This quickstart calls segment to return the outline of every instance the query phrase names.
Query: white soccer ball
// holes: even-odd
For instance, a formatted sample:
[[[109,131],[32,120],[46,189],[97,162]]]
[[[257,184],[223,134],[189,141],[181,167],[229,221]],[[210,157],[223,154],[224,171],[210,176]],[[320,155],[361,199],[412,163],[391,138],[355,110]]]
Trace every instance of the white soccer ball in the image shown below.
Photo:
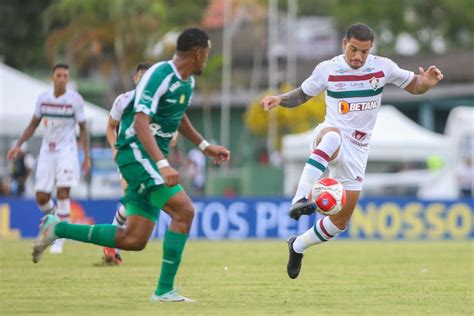
[[[317,207],[317,211],[323,215],[332,215],[336,214],[341,211],[345,204],[346,200],[346,193],[341,183],[334,179],[329,178],[325,178],[320,180],[314,184],[309,195],[309,200],[315,203]]]

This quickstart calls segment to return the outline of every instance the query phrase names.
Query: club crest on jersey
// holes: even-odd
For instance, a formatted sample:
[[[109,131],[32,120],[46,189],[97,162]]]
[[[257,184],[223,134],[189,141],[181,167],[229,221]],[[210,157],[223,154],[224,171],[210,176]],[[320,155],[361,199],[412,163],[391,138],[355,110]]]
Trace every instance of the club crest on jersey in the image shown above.
[[[169,91],[172,92],[176,91],[180,86],[180,82],[178,81],[176,81],[176,82],[172,84],[169,88]]]
[[[367,133],[361,131],[355,130],[352,134],[353,138],[359,141],[363,141],[366,138],[367,134]]]
[[[376,77],[372,77],[369,81],[370,84],[374,91],[375,90],[376,90],[379,85],[379,81]]]
[[[356,102],[350,103],[344,100],[340,100],[338,103],[338,109],[339,113],[343,115],[348,113],[349,112],[361,111],[365,111],[374,109],[378,107],[378,101],[374,101]]]

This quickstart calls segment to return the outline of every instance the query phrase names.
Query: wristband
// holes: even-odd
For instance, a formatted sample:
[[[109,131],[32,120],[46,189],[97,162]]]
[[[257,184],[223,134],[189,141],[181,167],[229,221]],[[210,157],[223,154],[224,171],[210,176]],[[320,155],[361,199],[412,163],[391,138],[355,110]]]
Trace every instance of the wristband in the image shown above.
[[[208,141],[204,140],[202,140],[198,146],[199,150],[200,149],[203,153],[207,147],[211,145],[210,144]]]
[[[159,170],[160,169],[165,167],[169,167],[170,165],[168,161],[165,159],[161,159],[163,160],[160,160],[156,163]]]

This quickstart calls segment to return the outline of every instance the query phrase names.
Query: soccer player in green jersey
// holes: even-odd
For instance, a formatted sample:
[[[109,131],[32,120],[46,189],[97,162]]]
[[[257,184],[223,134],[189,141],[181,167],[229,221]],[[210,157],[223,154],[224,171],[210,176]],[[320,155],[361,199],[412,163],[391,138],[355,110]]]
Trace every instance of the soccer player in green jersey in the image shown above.
[[[116,158],[120,171],[128,184],[122,202],[126,205],[127,225],[124,230],[112,224],[89,225],[77,225],[61,222],[53,215],[44,216],[33,250],[33,261],[38,263],[44,250],[57,238],[66,238],[107,247],[138,251],[144,249],[150,237],[161,208],[170,215],[172,220],[163,240],[163,256],[161,272],[156,290],[149,300],[154,301],[183,302],[191,300],[179,294],[174,287],[174,281],[194,216],[194,210],[191,200],[179,184],[179,173],[171,167],[166,159],[169,143],[173,135],[178,131],[219,164],[230,159],[230,151],[225,147],[209,144],[194,128],[185,113],[190,101],[194,86],[194,75],[200,75],[206,64],[211,46],[207,33],[194,27],[181,33],[177,40],[177,51],[172,60],[155,64],[144,74],[137,87],[134,104],[123,111],[116,147],[118,151]]]

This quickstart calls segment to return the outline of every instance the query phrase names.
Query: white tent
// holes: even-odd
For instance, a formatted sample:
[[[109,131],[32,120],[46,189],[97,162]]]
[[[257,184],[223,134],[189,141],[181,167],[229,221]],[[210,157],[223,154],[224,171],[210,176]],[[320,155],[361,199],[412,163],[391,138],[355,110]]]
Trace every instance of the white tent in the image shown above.
[[[0,62],[0,136],[14,136],[18,137],[30,121],[33,114],[35,102],[39,94],[51,88],[51,85],[27,75]],[[85,102],[85,111],[89,130],[92,135],[105,135],[105,133],[108,117],[108,113],[106,110],[88,102]],[[42,133],[42,128],[38,128],[38,132]]]
[[[367,174],[364,183],[364,188],[377,187],[381,188],[385,185],[418,185],[420,189],[418,193],[420,197],[452,198],[457,196],[457,187],[452,163],[455,155],[455,148],[450,137],[435,133],[420,126],[405,116],[392,106],[382,106],[379,111],[370,146],[369,162],[374,161],[399,161],[403,162],[422,161],[434,156],[441,157],[444,162],[444,168],[438,171],[428,170],[420,170],[410,171],[393,174]],[[285,194],[291,195],[296,186],[305,161],[309,154],[309,145],[312,141],[312,130],[301,134],[288,135],[283,138],[283,157],[285,161]]]

